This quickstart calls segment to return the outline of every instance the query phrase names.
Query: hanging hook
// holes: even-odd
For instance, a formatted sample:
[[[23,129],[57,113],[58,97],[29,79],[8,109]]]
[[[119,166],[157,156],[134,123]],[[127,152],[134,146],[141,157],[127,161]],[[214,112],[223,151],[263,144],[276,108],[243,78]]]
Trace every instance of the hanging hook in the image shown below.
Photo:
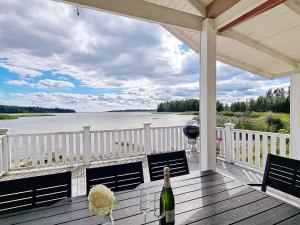
[[[79,16],[80,14],[80,10],[79,6],[76,6],[74,12],[75,10],[76,15]]]

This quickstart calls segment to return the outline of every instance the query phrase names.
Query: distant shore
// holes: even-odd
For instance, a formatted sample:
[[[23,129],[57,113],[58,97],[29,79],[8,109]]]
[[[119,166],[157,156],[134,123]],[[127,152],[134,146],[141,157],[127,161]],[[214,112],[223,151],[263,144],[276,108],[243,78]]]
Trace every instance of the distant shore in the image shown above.
[[[153,114],[170,114],[185,115],[199,115],[199,111],[187,111],[185,112],[153,112]]]
[[[26,113],[10,114],[2,114],[1,112],[0,116],[0,120],[11,120],[18,119],[24,117],[31,117],[48,116],[55,116],[54,114],[42,113]]]

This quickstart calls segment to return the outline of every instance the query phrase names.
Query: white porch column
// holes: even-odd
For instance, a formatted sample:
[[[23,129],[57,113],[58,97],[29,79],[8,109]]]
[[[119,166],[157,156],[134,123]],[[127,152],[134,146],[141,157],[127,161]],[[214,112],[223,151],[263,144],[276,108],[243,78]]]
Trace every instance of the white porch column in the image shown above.
[[[292,158],[300,160],[300,73],[291,76],[290,83],[291,92],[290,95],[290,130],[291,144],[290,142],[291,156]]]
[[[200,64],[200,132],[200,170],[203,171],[211,169],[215,170],[216,166],[216,33],[212,19],[205,19],[202,24],[201,39]]]

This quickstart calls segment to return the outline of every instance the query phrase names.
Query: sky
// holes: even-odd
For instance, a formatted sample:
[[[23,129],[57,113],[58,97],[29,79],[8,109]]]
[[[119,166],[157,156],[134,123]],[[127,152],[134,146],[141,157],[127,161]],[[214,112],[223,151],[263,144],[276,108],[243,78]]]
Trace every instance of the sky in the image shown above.
[[[72,6],[48,0],[1,0],[0,15],[0,104],[31,106],[70,108],[80,112],[94,112],[124,109],[154,109],[159,102],[199,97],[199,56],[185,45],[161,27],[155,24],[88,9],[81,9],[80,16],[76,15]],[[217,61],[217,99],[225,103],[229,103],[262,95],[270,88],[282,87],[287,88],[289,84],[289,78],[269,80]]]

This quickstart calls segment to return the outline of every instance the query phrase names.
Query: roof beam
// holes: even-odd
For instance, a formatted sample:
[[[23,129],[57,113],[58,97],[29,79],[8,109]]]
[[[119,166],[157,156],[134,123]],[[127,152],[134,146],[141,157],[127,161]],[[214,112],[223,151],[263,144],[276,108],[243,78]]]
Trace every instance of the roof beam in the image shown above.
[[[139,19],[155,23],[164,24],[194,30],[201,31],[201,27],[203,19],[202,17],[184,12],[166,7],[144,1],[140,0],[55,0],[57,1],[80,6],[85,7],[116,14]]]
[[[293,0],[288,0],[283,4],[286,6],[291,10],[300,15],[300,5],[298,4]]]
[[[298,68],[288,71],[279,73],[275,73],[274,76],[274,78],[277,78],[282,77],[296,75],[294,74],[300,73],[300,68]]]
[[[223,27],[229,23],[240,17],[246,13],[250,11],[263,3],[267,1],[268,0],[248,0],[246,1],[241,1],[234,5],[230,8],[215,18],[215,27],[217,30]]]
[[[221,0],[213,0],[208,6],[207,4],[206,11],[206,15],[208,18],[212,18],[214,19],[222,13],[229,9],[230,8],[237,3],[241,1],[242,0],[225,0],[227,1]]]
[[[201,52],[200,51],[200,43],[199,45],[194,41],[187,35],[182,31],[178,30],[178,28],[170,27],[172,26],[163,25],[161,26],[173,35],[178,39],[187,45],[194,51],[197,53]],[[200,31],[199,34],[200,36]]]
[[[287,0],[267,0],[267,1],[258,6],[232,21],[228,23],[222,27],[218,29],[219,32],[223,32],[231,28],[236,26],[241,23],[246,21],[264,12],[269,10],[286,1]]]
[[[297,68],[299,63],[295,60],[289,57],[266,46],[262,44],[243,35],[231,30],[224,31],[226,32],[221,33],[221,35],[235,40],[240,42],[241,43],[246,45],[270,56],[295,68]]]
[[[254,74],[260,75],[267,78],[272,79],[274,78],[273,74],[260,69],[260,68],[254,66],[238,60],[234,58],[221,54],[222,53],[217,53],[217,60],[224,63],[241,69],[245,70]]]
[[[187,0],[192,6],[193,4],[193,7],[197,9],[201,16],[206,17],[206,7],[201,4],[199,0]]]

